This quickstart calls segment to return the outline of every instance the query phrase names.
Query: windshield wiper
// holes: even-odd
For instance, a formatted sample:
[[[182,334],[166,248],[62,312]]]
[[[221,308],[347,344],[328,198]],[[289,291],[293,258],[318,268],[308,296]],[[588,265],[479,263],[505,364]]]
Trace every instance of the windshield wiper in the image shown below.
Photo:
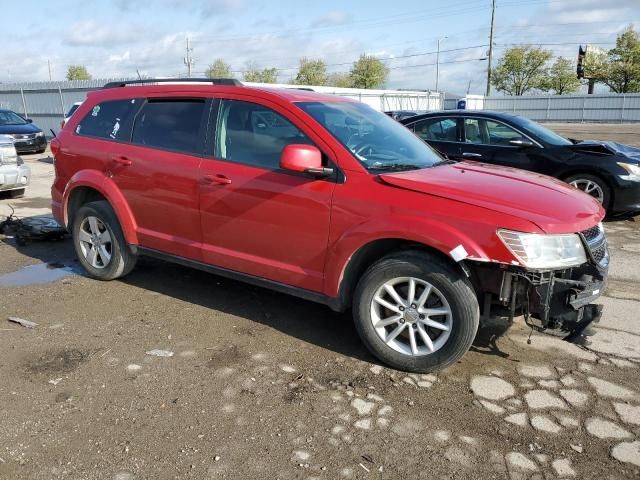
[[[442,165],[457,163],[458,163],[457,161],[449,159],[444,159],[442,160],[437,162],[430,166],[430,167],[434,167]]]
[[[391,164],[386,164],[374,166],[368,166],[367,168],[368,170],[385,171],[401,171],[418,169],[425,168],[424,166],[412,164],[396,163]]]

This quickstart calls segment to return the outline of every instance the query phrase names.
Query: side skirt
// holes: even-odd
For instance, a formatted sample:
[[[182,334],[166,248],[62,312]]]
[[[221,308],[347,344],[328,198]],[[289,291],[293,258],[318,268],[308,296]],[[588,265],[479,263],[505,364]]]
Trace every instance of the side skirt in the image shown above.
[[[132,251],[137,254],[143,255],[174,263],[231,279],[247,283],[304,299],[310,301],[329,306],[332,310],[341,311],[338,299],[327,296],[323,294],[300,288],[267,279],[204,263],[139,246],[133,247]]]

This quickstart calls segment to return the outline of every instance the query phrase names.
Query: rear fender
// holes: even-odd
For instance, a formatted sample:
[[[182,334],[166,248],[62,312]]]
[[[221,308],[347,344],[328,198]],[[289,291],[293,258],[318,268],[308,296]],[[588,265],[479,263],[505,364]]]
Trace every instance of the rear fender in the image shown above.
[[[68,210],[69,200],[74,189],[81,187],[88,187],[97,191],[104,196],[114,210],[123,232],[126,242],[130,245],[138,245],[137,230],[137,225],[132,212],[126,200],[119,189],[113,181],[102,173],[94,170],[84,170],[77,173],[70,179],[65,188],[63,199],[64,224],[68,227],[69,217]]]
[[[426,218],[402,217],[396,215],[385,219],[377,218],[354,227],[345,232],[335,243],[328,256],[326,267],[325,294],[331,297],[337,297],[349,262],[360,249],[374,241],[388,239],[400,239],[411,243],[423,245],[437,250],[454,261],[470,258],[482,261],[490,261],[489,257],[476,241],[472,240],[469,236],[447,224],[431,219]],[[459,258],[453,254],[454,249],[462,253]]]

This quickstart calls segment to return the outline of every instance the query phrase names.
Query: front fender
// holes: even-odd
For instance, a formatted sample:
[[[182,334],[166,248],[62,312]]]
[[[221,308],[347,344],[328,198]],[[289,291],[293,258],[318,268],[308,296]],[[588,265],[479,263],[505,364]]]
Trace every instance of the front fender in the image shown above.
[[[402,217],[394,214],[392,217],[384,218],[377,217],[356,226],[346,231],[335,241],[330,249],[326,266],[325,293],[329,296],[334,297],[338,296],[341,283],[350,260],[359,250],[369,244],[378,240],[397,239],[424,245],[437,250],[449,257],[452,250],[462,245],[467,253],[468,257],[484,261],[490,261],[491,257],[479,244],[477,240],[488,240],[491,235],[495,235],[495,229],[488,228],[483,236],[477,229],[473,229],[474,240],[462,230],[451,225],[431,218]]]
[[[118,219],[126,241],[130,245],[138,245],[137,230],[137,225],[132,212],[128,204],[121,191],[113,181],[102,173],[94,170],[84,170],[76,173],[69,181],[66,185],[63,195],[63,216],[64,224],[68,226],[69,218],[68,207],[72,192],[79,187],[87,187],[95,190],[101,194],[110,204],[114,210]]]

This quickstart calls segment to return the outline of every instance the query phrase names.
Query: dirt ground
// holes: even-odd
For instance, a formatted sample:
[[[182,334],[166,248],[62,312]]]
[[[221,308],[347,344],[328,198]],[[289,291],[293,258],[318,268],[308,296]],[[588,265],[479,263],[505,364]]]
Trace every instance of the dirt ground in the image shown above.
[[[168,263],[142,258],[131,275],[120,281],[102,283],[82,276],[69,240],[17,246],[11,236],[0,240],[0,479],[6,479],[403,479],[626,479],[640,477],[640,219],[606,223],[612,250],[610,286],[602,299],[606,311],[592,345],[586,350],[552,337],[530,333],[519,319],[511,328],[497,321],[481,329],[471,351],[456,366],[433,375],[409,375],[380,365],[362,347],[348,314],[336,314],[323,306]],[[33,171],[32,185],[23,200],[0,199],[0,215],[6,215],[10,203],[22,217],[46,213],[53,170],[49,156],[25,156]],[[32,330],[6,320],[12,315],[38,323]],[[146,353],[154,350],[174,352],[169,358]],[[629,143],[640,143],[639,132]]]

